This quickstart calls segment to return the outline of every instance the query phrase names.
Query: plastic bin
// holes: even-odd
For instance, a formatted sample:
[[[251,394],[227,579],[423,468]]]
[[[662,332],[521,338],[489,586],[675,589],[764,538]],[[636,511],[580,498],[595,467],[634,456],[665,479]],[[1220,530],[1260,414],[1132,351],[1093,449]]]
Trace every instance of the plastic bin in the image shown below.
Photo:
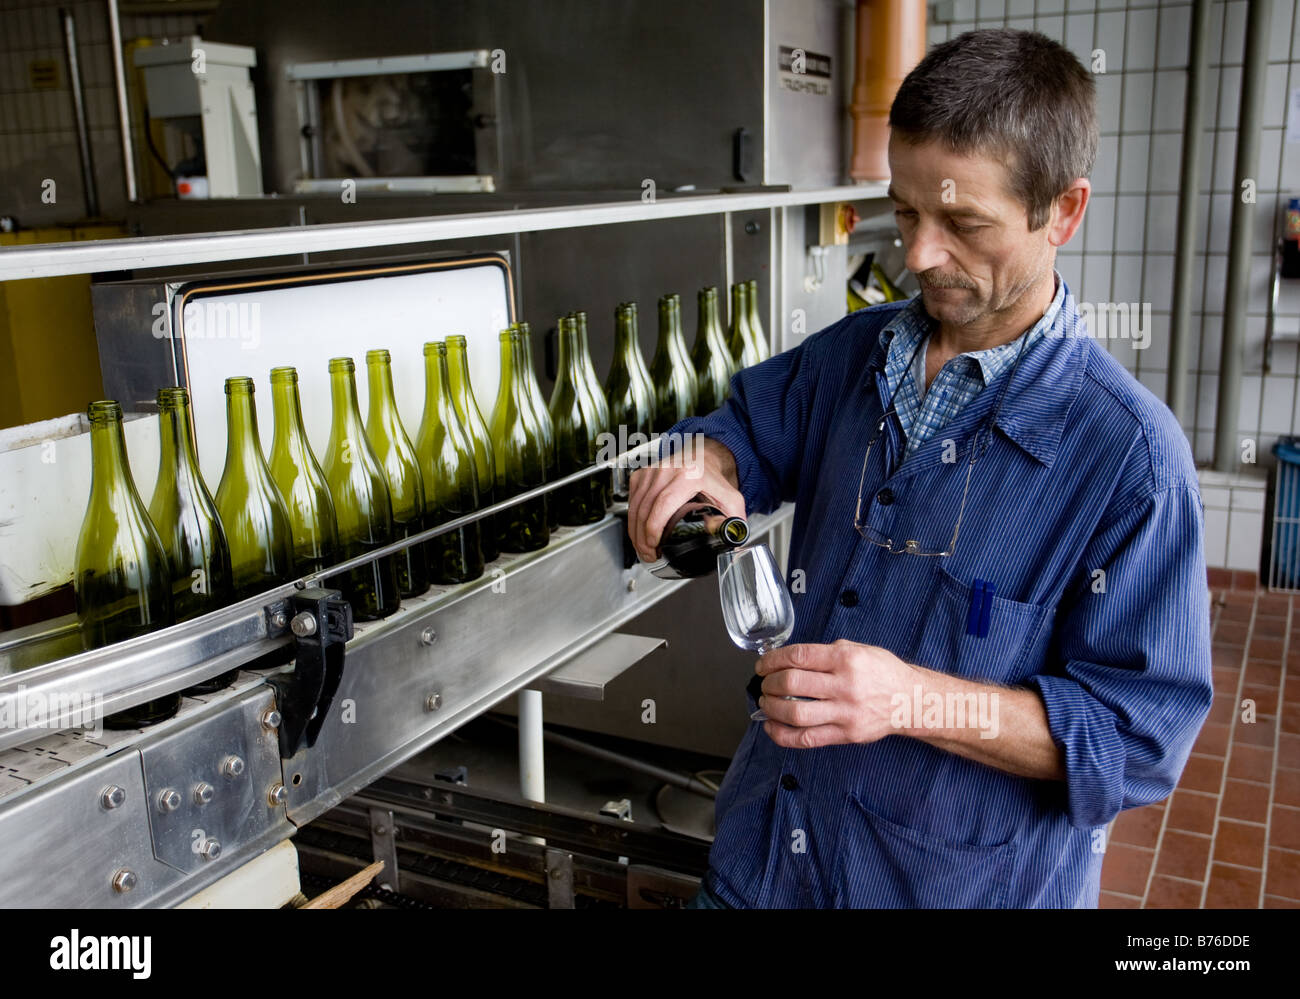
[[[1300,437],[1282,437],[1271,449],[1277,458],[1269,581],[1270,588],[1292,590],[1300,589]]]

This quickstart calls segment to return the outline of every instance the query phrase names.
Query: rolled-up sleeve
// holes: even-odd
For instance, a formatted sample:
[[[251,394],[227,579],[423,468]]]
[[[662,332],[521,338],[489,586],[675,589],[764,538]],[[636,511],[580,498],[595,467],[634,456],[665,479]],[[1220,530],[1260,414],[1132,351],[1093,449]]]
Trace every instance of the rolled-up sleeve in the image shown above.
[[[727,446],[735,458],[740,489],[749,513],[766,513],[776,509],[783,501],[794,500],[796,495],[811,398],[815,359],[820,341],[834,326],[791,349],[735,374],[731,381],[731,394],[721,408],[706,416],[689,418],[677,423],[669,430],[669,438],[700,433]]]
[[[1203,545],[1203,510],[1197,489],[1186,484],[1164,488],[1121,511],[1096,533],[1085,555],[1086,579],[1075,602],[1058,610],[1053,670],[1025,681],[1044,698],[1052,738],[1064,750],[1069,822],[1080,829],[1104,825],[1123,809],[1152,803],[1167,797],[1176,785],[1213,700],[1208,593]]]

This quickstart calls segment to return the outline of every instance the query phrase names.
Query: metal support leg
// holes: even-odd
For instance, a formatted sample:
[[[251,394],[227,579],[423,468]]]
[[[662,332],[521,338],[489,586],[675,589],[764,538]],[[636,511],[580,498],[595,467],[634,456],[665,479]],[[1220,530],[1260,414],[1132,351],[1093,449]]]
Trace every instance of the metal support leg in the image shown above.
[[[382,860],[385,866],[376,879],[381,887],[386,887],[395,892],[401,892],[400,879],[395,842],[394,816],[392,811],[375,808],[370,808],[370,826],[373,856],[376,861]]]

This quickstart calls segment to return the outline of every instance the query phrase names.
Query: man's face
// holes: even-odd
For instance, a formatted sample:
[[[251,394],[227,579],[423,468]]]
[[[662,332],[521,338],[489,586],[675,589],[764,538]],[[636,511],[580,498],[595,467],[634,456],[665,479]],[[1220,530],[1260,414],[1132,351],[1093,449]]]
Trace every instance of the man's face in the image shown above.
[[[1048,240],[1051,225],[1030,233],[1026,209],[1007,191],[1005,166],[997,159],[954,154],[937,142],[915,145],[891,136],[888,153],[891,170],[890,194],[906,252],[906,265],[919,279],[925,311],[945,325],[983,333],[997,328],[1014,313],[1024,295],[1040,284],[1053,265],[1055,249]]]

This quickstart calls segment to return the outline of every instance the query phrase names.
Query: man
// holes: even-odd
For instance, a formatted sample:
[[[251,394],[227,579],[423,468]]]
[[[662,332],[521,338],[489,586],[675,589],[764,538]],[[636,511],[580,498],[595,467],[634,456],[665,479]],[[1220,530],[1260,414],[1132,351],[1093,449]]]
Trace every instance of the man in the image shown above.
[[[1172,792],[1212,700],[1208,599],[1197,474],[1184,434],[1169,411],[1090,338],[1053,260],[1083,221],[1098,140],[1093,80],[1071,53],[1038,33],[992,29],[968,33],[934,48],[903,83],[891,108],[891,196],[919,298],[855,312],[794,348],[738,375],[723,409],[672,429],[708,436],[697,478],[665,465],[633,474],[629,524],[638,552],[650,558],[669,514],[698,490],[737,516],[796,501],[789,565],[797,622],[789,644],[758,659],[765,722],[750,724],[716,799],[716,840],[697,907],[1095,907],[1107,826],[1120,810],[1160,801]]]

